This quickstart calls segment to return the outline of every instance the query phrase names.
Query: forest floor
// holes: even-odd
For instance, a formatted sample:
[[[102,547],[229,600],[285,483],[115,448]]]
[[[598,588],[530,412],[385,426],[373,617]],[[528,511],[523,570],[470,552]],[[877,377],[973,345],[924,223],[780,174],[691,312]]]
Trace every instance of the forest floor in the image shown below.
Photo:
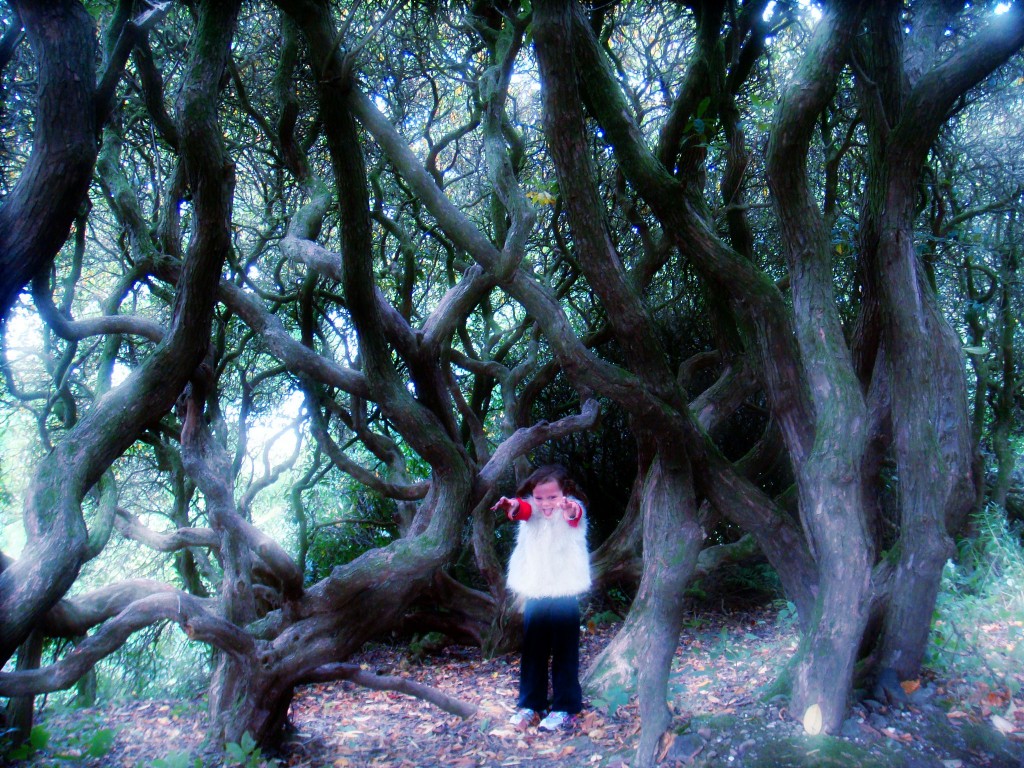
[[[998,685],[982,669],[942,676],[931,673],[904,685],[910,703],[897,707],[866,699],[854,705],[839,737],[810,736],[788,715],[785,696],[766,697],[765,690],[796,649],[796,631],[786,610],[774,606],[733,613],[700,613],[686,622],[674,665],[670,691],[675,723],[672,735],[662,741],[661,766],[850,766],[959,768],[1024,766],[1024,668],[1002,676]],[[519,661],[513,656],[487,660],[475,648],[451,647],[416,661],[405,648],[377,645],[367,648],[355,661],[379,673],[411,678],[478,705],[478,713],[465,721],[408,696],[341,683],[310,686],[297,692],[290,716],[294,730],[278,754],[265,756],[250,748],[239,763],[249,768],[266,765],[353,768],[465,768],[491,766],[629,768],[640,725],[635,702],[589,702],[573,730],[551,734],[516,731],[506,723],[515,706]],[[182,768],[223,764],[204,744],[205,702],[137,701],[97,708],[44,713],[42,720],[50,738],[48,746],[20,765],[76,765],[91,768]],[[1020,622],[1012,620],[986,627],[980,633],[994,648],[1012,651],[1021,634]],[[601,650],[618,625],[589,626],[583,637],[582,666]],[[110,729],[112,742],[100,758],[83,756],[96,728]]]

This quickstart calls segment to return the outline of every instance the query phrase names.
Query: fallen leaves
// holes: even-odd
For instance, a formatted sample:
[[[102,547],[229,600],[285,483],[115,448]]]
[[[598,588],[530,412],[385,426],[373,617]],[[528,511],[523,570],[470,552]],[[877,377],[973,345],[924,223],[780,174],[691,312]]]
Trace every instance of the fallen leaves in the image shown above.
[[[1016,732],[1015,725],[999,715],[995,715],[990,716],[990,721],[997,730],[1004,735]]]
[[[911,695],[921,688],[921,684],[920,680],[916,679],[914,680],[906,680],[901,682],[900,686],[906,695]]]
[[[893,727],[883,728],[881,732],[887,737],[891,739],[905,743],[909,743],[914,741],[914,737],[908,733],[899,731]]]
[[[297,731],[280,760],[290,768],[429,768],[593,766],[629,768],[641,728],[635,699],[610,716],[595,708],[584,709],[572,733],[519,732],[506,724],[515,707],[518,672],[515,656],[482,660],[477,651],[451,648],[423,663],[403,663],[402,648],[377,645],[354,659],[365,669],[396,672],[478,705],[477,713],[466,721],[452,717],[425,703],[387,692],[374,692],[349,683],[309,686],[298,691],[289,716]],[[757,637],[747,631],[747,617],[722,617],[729,629],[727,643],[722,641],[718,617],[683,635],[674,663],[670,686],[674,736],[658,745],[666,764],[685,764],[700,741],[723,740],[708,748],[724,756],[741,741],[731,729],[685,728],[692,719],[733,714],[763,718],[772,734],[793,733],[802,725],[808,734],[818,728],[810,711],[788,713],[784,699],[767,706],[754,694],[788,661],[791,631],[776,628],[773,614],[763,614]],[[205,705],[200,702],[138,702],[118,705],[102,714],[106,726],[124,723],[105,768],[136,768],[175,752],[200,756],[206,729]],[[927,675],[927,701],[948,701],[947,729],[968,720],[1004,734],[1010,742],[1024,739],[1024,711],[1016,706],[1008,688],[977,684],[977,677],[938,680]],[[890,751],[927,750],[927,736],[918,726],[921,718],[912,711],[899,718],[884,710],[882,722],[859,723],[859,737]],[[604,647],[614,628],[601,627],[597,634],[582,636],[582,666]],[[926,684],[923,680],[906,680],[900,686],[909,696]],[[961,768],[972,761],[959,762],[946,752],[943,768]]]

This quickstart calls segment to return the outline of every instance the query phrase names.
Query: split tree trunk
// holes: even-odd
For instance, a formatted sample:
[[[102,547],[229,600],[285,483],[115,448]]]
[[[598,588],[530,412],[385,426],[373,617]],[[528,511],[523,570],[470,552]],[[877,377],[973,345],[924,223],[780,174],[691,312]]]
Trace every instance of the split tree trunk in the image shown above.
[[[893,434],[901,488],[899,555],[879,646],[880,678],[900,680],[918,676],[943,565],[952,550],[949,532],[959,526],[975,497],[969,411],[960,340],[943,317],[914,245],[915,202],[922,170],[928,154],[957,99],[992,72],[1024,44],[1024,15],[1018,7],[992,22],[953,55],[941,62],[944,22],[935,25],[935,33],[909,52],[898,7],[877,5],[868,16],[871,34],[863,39],[860,57],[867,77],[859,86],[868,134],[869,175],[862,221],[862,258],[875,275],[883,319],[883,335],[891,389]],[[957,12],[958,8],[935,6],[936,18]]]

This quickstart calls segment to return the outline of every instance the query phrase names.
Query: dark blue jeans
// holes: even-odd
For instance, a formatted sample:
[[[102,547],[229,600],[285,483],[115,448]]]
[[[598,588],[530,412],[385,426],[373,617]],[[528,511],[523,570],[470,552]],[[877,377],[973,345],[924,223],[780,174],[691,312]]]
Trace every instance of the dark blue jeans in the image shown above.
[[[538,711],[548,710],[548,667],[550,661],[552,690],[551,710],[577,714],[582,708],[582,692],[579,680],[579,607],[577,597],[527,599],[525,604],[519,706]]]

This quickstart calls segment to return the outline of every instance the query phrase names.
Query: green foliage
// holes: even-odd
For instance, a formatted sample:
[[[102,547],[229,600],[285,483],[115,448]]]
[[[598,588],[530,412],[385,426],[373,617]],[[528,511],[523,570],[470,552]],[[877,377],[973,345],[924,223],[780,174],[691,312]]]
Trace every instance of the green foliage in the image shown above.
[[[1017,686],[1013,674],[1024,662],[1024,553],[1019,532],[1010,527],[1002,510],[990,505],[973,518],[976,536],[959,544],[957,562],[947,561],[936,605],[926,663],[930,668],[946,672],[956,668],[969,678],[996,687],[1006,687],[1015,692]]]
[[[267,760],[263,757],[262,752],[249,732],[245,732],[239,743],[232,742],[225,744],[225,752],[228,759],[227,766],[239,766],[243,768],[262,768],[266,766],[277,766],[277,760]]]
[[[159,697],[193,699],[208,686],[211,653],[207,647],[190,643],[186,637],[168,625],[156,625],[133,635],[123,647],[97,665],[97,697],[107,701],[124,697],[142,698]]]
[[[703,588],[702,579],[695,579],[687,585],[684,594],[687,598],[689,598],[701,601],[707,600],[709,596],[708,592]]]
[[[113,743],[116,734],[113,729],[101,729],[93,734],[89,740],[88,745],[85,751],[88,756],[98,758],[103,756],[108,753]]]
[[[619,614],[612,610],[604,610],[593,615],[589,618],[587,624],[596,627],[604,626],[614,624],[623,620]]]
[[[416,634],[408,644],[409,658],[415,662],[421,662],[429,656],[437,652],[448,643],[448,638],[444,633],[438,632],[428,632],[422,635]]]
[[[193,760],[187,752],[169,753],[165,758],[159,758],[153,761],[152,768],[202,768],[203,762],[201,758],[197,757]]]
[[[720,656],[731,662],[736,662],[745,660],[750,657],[751,652],[747,643],[736,642],[727,627],[722,627],[719,631],[715,643],[709,648],[708,652],[709,658],[714,659]],[[751,635],[748,632],[747,639],[750,639]]]
[[[774,569],[766,563],[756,563],[751,565],[740,563],[725,566],[721,570],[721,589],[727,594],[744,593],[752,593],[758,595],[782,595],[782,589],[778,576]]]
[[[799,618],[795,604],[789,601],[781,600],[777,600],[772,602],[778,609],[776,620],[779,626],[787,629],[791,629],[795,627]]]
[[[43,750],[48,746],[50,737],[49,731],[42,725],[32,727],[27,741],[15,746],[11,744],[15,732],[13,730],[6,733],[0,738],[0,756],[8,760],[23,760],[27,759],[37,752]]]
[[[70,736],[67,743],[63,744],[61,752],[51,753],[49,757],[62,761],[78,761],[85,757],[94,758],[101,758],[108,753],[113,743],[116,733],[114,729],[104,728],[97,729],[84,728]],[[51,746],[51,734],[45,725],[36,725],[31,730],[27,741],[17,745],[13,744],[14,730],[0,734],[0,762],[34,759],[35,754],[47,751]]]
[[[395,538],[394,521],[396,502],[370,490],[352,490],[351,494],[355,499],[354,509],[334,525],[320,529],[311,539],[307,554],[308,566],[307,579],[313,583],[327,575],[333,567],[350,562],[369,550],[389,544]]]
[[[84,0],[83,4],[87,11],[95,18],[99,19],[105,14],[111,12],[115,6],[114,0]]]

